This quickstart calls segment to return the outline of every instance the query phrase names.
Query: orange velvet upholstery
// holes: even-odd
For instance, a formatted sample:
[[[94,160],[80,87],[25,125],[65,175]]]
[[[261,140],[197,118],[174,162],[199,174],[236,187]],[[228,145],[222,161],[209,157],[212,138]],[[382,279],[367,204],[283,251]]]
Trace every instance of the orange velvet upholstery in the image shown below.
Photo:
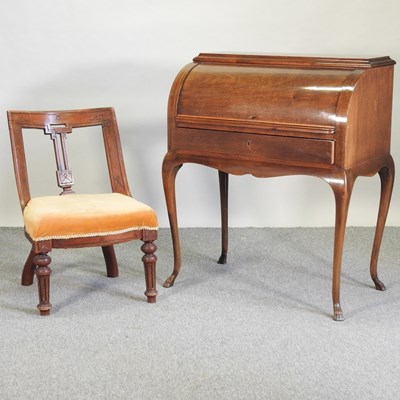
[[[67,239],[83,237],[106,236],[136,230],[157,230],[158,225],[156,215],[152,208],[140,202],[129,196],[116,193],[106,193],[102,194],[73,194],[61,196],[48,196],[31,198],[23,212],[25,231],[35,241],[57,239]]]

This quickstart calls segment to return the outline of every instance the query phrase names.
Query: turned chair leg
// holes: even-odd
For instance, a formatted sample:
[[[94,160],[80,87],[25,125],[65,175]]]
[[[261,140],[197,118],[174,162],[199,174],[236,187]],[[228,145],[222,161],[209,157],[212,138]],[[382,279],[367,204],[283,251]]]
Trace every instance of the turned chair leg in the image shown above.
[[[106,265],[107,273],[107,277],[118,277],[119,273],[118,268],[118,264],[116,258],[114,247],[113,245],[108,245],[110,246],[102,246],[102,250]]]
[[[156,264],[157,258],[155,254],[154,254],[157,248],[155,244],[151,241],[145,241],[141,247],[141,249],[145,254],[142,259],[144,266],[145,277],[146,285],[146,289],[145,294],[149,303],[156,303],[156,297],[158,293],[156,289]]]
[[[33,258],[33,263],[37,266],[35,270],[36,278],[37,276],[38,285],[39,303],[37,307],[39,310],[41,316],[49,315],[51,310],[52,306],[49,301],[50,299],[50,275],[52,271],[49,266],[51,259],[46,253],[38,253]]]
[[[222,171],[218,171],[219,177],[220,200],[221,214],[221,236],[222,246],[221,255],[218,261],[219,264],[226,264],[227,260],[228,244],[228,191],[229,175]]]
[[[36,266],[33,261],[33,259],[36,253],[35,253],[33,249],[32,248],[25,263],[22,274],[21,281],[21,285],[25,286],[29,286],[33,284],[35,270]]]

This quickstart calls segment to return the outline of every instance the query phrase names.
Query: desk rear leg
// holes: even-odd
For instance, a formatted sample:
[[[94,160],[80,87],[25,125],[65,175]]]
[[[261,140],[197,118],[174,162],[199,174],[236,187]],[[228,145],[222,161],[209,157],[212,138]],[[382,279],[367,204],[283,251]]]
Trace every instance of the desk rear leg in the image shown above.
[[[226,264],[227,260],[228,244],[228,187],[229,177],[228,173],[222,171],[218,171],[219,177],[220,200],[221,212],[221,234],[222,248],[221,255],[218,261],[219,264]]]

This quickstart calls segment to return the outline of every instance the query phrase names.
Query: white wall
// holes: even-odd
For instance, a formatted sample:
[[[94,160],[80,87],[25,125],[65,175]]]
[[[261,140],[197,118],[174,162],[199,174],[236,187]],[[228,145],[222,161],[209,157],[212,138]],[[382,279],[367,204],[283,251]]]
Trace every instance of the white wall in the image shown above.
[[[178,71],[200,52],[215,52],[219,51],[340,55],[357,56],[390,56],[400,62],[400,3],[396,0],[338,0],[334,1],[312,0],[205,0],[193,2],[185,0],[2,0],[0,4],[0,48],[1,52],[0,85],[0,226],[21,226],[21,217],[15,186],[5,112],[9,109],[66,109],[105,106],[114,106],[118,116],[129,181],[136,197],[152,205],[158,213],[161,226],[168,226],[161,179],[161,162],[166,149],[166,108],[169,89]],[[334,221],[333,196],[328,185],[316,178],[294,177],[259,179],[246,176],[231,178],[230,203],[230,225],[235,226],[332,226]],[[219,226],[217,173],[197,165],[185,165],[179,173],[177,183],[180,226]],[[359,178],[354,189],[348,224],[374,226],[379,196],[379,179],[375,178]],[[99,179],[99,173],[91,167],[92,159],[82,157],[83,151],[72,166],[78,181],[89,180],[88,189]],[[396,78],[394,98],[392,154],[400,166],[399,82]],[[400,225],[400,186],[396,184],[388,220],[389,225]],[[39,146],[35,147],[31,177],[43,178],[39,169],[44,158]],[[86,149],[92,145],[87,143],[81,146]],[[47,151],[52,145],[46,141]]]

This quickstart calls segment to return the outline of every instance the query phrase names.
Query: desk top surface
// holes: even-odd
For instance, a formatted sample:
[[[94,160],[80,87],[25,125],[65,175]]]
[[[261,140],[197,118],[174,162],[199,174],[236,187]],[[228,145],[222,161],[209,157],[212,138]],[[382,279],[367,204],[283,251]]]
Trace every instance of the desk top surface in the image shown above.
[[[345,69],[349,70],[375,68],[390,65],[394,65],[395,61],[388,56],[374,57],[338,57],[316,56],[305,56],[254,54],[217,53],[201,53],[192,60],[197,63],[226,64],[254,65],[274,67],[324,69]]]

